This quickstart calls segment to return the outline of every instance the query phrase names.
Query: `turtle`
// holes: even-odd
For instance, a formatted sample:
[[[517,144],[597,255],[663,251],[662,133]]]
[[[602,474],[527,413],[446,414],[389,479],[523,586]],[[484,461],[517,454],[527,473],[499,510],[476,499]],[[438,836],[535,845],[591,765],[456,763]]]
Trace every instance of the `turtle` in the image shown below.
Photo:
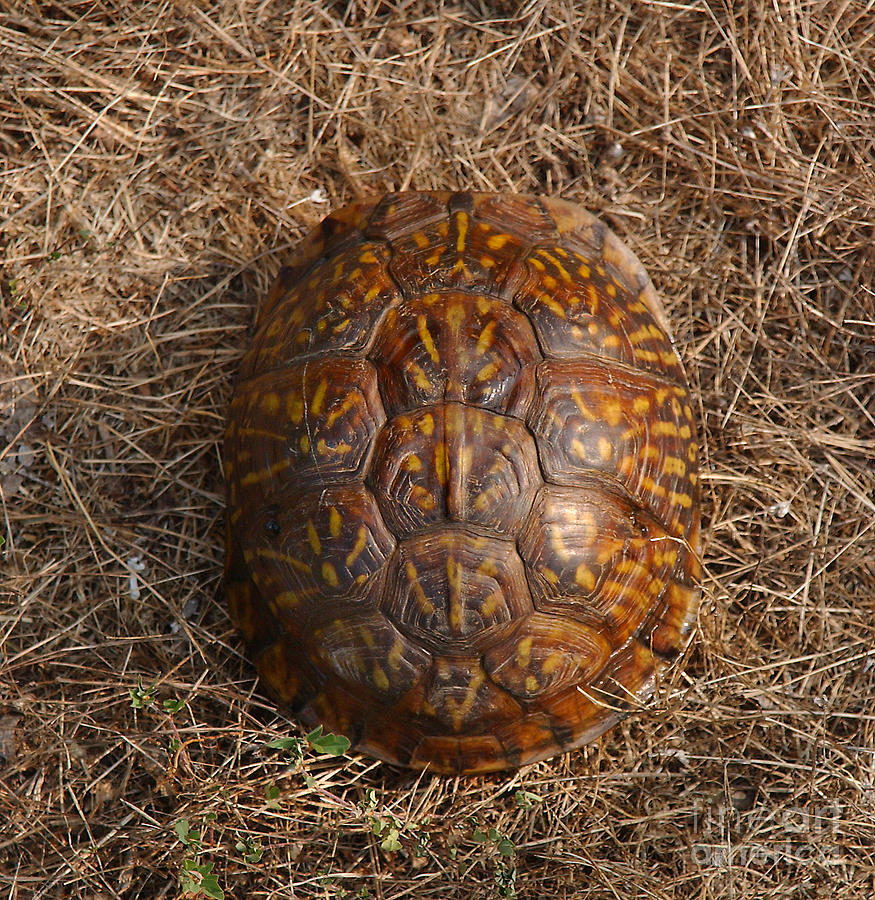
[[[574,202],[531,195],[466,191],[404,191],[355,202],[328,215],[292,252],[258,313],[229,408],[223,458],[227,489],[225,585],[230,611],[269,694],[303,725],[345,735],[360,752],[394,764],[449,775],[479,774],[532,764],[593,741],[651,695],[660,672],[676,662],[690,639],[700,595],[700,513],[696,427],[690,391],[661,300],[639,260],[601,220]]]

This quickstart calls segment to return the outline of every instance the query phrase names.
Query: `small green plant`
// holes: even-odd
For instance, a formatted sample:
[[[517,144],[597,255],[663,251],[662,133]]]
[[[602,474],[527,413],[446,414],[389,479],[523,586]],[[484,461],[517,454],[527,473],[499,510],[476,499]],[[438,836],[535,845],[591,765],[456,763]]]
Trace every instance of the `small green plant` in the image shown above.
[[[540,802],[541,797],[531,792],[523,790],[519,790],[515,792],[514,797],[517,806],[526,810],[531,810],[536,802]]]
[[[427,828],[429,820],[405,822],[392,813],[385,811],[377,813],[379,802],[375,789],[369,787],[365,792],[365,798],[358,803],[363,812],[367,825],[372,834],[380,839],[380,847],[384,852],[391,853],[400,851],[407,840],[410,844],[410,848],[414,856],[424,856],[426,847],[431,839]]]
[[[203,851],[202,842],[202,829],[191,827],[188,819],[180,819],[175,822],[173,827],[178,839],[191,854],[183,859],[180,875],[180,886],[184,896],[205,897],[211,900],[224,900],[224,892],[218,883],[217,876],[212,873],[214,862],[200,862],[200,856]],[[209,821],[215,818],[215,814],[207,814],[204,821]]]
[[[135,709],[144,709],[155,704],[157,697],[156,691],[157,679],[148,687],[144,687],[142,679],[139,675],[136,688],[129,688],[129,692],[131,700],[131,707]]]
[[[235,848],[242,857],[245,862],[252,864],[258,863],[261,859],[263,855],[263,848],[260,840],[251,838],[244,838],[235,842]]]
[[[515,847],[512,841],[506,836],[501,834],[497,829],[493,828],[484,829],[475,823],[472,838],[476,843],[484,843],[491,842],[502,856],[507,857],[511,857],[515,852]]]
[[[333,756],[341,756],[351,747],[351,742],[344,736],[331,733],[323,734],[323,728],[320,724],[303,738],[293,737],[286,737],[277,739],[266,744],[269,749],[280,749],[286,751],[295,763],[300,762],[303,758],[305,750],[308,746],[317,753]]]

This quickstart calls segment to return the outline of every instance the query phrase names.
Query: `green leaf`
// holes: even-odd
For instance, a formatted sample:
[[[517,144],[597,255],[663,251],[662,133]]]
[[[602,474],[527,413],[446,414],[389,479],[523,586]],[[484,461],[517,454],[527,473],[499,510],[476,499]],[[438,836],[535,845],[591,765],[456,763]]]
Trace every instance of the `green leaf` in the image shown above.
[[[396,852],[400,850],[402,846],[399,839],[400,833],[398,829],[392,826],[381,843],[381,848],[387,852]]]
[[[497,848],[500,854],[506,857],[511,857],[515,852],[515,844],[506,837],[502,837],[497,843]]]
[[[268,807],[272,809],[278,809],[280,806],[279,798],[281,792],[279,786],[272,784],[265,787],[265,797]]]
[[[183,870],[180,877],[180,883],[184,892],[197,896],[204,896],[213,900],[224,900],[224,892],[219,885],[217,876],[211,874],[214,865],[211,861],[199,865],[195,860],[187,859],[183,861]]]
[[[517,790],[514,795],[516,804],[521,808],[528,810],[532,809],[535,802],[540,802],[542,798],[538,795],[528,791],[522,790]]]
[[[183,844],[187,844],[189,832],[189,820],[181,819],[174,823],[174,829],[179,839]]]
[[[293,737],[286,737],[284,738],[280,738],[270,742],[266,746],[270,749],[294,750],[300,746],[300,739]]]
[[[351,742],[346,737],[330,733],[322,735],[322,726],[320,726],[309,734],[306,739],[312,748],[317,752],[332,756],[342,756],[351,747]]]
[[[161,702],[164,710],[170,714],[176,713],[182,710],[186,704],[186,700],[177,700],[167,699]]]

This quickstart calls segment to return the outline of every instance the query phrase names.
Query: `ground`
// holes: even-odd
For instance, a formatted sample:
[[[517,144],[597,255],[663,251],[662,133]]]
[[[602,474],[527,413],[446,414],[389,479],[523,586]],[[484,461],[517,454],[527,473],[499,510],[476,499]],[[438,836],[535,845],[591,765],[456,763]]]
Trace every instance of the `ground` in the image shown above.
[[[875,296],[875,73],[875,5],[869,0],[727,0],[468,3],[77,2],[49,4],[0,2],[0,388],[0,893],[13,898],[216,897],[283,898],[650,898],[871,897],[875,891]],[[221,596],[223,488],[220,471],[224,413],[257,306],[294,243],[335,205],[398,188],[515,190],[574,199],[605,219],[642,259],[665,302],[696,402],[703,457],[704,599],[690,650],[651,702],[583,751],[507,774],[457,780],[409,773],[358,756],[314,735],[308,739],[260,693]]]

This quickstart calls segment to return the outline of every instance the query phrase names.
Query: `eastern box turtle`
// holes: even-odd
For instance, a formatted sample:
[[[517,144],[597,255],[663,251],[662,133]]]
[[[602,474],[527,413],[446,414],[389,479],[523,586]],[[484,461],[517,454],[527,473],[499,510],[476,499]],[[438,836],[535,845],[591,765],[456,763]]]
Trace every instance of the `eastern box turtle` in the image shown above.
[[[361,750],[384,760],[443,773],[475,773],[531,763],[591,741],[653,690],[656,672],[684,646],[697,603],[699,523],[696,448],[691,400],[660,301],[640,262],[603,223],[573,203],[525,196],[461,192],[405,192],[347,206],[329,216],[301,243],[262,307],[230,409],[225,445],[228,509],[226,585],[230,608],[269,691],[305,724],[344,734]]]

